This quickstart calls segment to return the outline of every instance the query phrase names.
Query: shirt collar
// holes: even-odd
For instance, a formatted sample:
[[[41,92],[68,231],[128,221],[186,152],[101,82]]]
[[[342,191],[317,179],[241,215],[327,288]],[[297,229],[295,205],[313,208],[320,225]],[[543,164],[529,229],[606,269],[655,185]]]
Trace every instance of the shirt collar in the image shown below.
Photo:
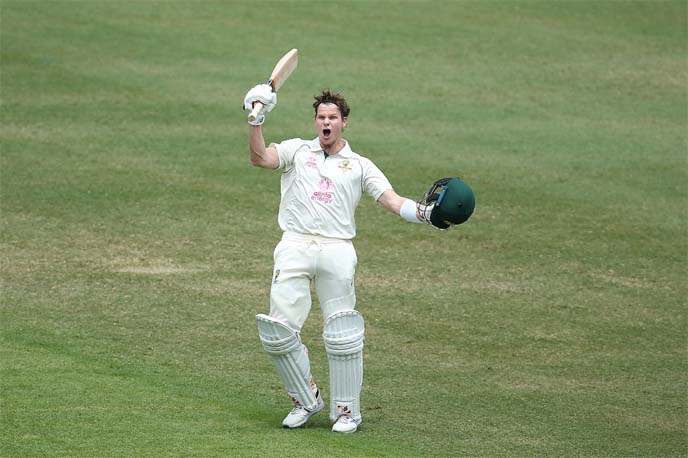
[[[339,155],[343,157],[352,157],[353,153],[349,146],[348,141],[344,140],[346,145],[335,155]],[[311,142],[310,149],[313,152],[324,151],[320,144],[319,139],[317,137]]]

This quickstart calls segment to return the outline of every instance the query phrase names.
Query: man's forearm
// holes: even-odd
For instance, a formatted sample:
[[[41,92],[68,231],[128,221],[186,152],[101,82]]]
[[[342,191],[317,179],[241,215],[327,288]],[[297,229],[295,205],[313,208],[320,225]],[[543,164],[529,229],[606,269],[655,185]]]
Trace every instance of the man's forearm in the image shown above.
[[[269,169],[276,169],[279,165],[279,159],[277,151],[274,144],[266,146],[261,127],[250,126],[249,129],[249,143],[250,161],[253,166]]]
[[[262,131],[262,126],[249,126],[249,144],[250,160],[252,164],[257,165],[265,160],[267,154],[266,151],[266,147],[264,137]]]

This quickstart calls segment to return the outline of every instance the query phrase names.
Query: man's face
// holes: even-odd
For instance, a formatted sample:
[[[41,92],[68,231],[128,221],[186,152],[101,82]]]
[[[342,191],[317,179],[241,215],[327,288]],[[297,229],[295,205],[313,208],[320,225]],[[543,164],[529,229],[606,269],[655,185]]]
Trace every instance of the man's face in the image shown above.
[[[333,104],[319,104],[317,112],[315,122],[318,133],[320,143],[323,148],[327,148],[336,145],[341,138],[343,130],[347,127],[347,118],[343,118],[337,105]]]

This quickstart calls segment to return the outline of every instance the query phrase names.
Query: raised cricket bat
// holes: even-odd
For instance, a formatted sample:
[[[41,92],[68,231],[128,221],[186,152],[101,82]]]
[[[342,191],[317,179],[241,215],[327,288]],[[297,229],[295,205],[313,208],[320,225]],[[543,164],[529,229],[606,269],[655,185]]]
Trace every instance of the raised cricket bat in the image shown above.
[[[297,66],[298,60],[297,49],[293,49],[287,53],[277,62],[267,83],[272,87],[273,92],[277,92],[295,69]],[[264,104],[255,101],[252,111],[248,116],[248,121],[254,121],[258,115]]]

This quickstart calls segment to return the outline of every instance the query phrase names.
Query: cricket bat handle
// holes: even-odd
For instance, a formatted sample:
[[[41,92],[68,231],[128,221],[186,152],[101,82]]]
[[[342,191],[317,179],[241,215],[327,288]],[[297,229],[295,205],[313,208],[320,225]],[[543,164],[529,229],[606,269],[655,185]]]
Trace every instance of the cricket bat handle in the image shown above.
[[[255,102],[252,110],[248,116],[248,120],[252,122],[253,121],[257,118],[260,111],[263,107],[264,105],[260,102]]]

